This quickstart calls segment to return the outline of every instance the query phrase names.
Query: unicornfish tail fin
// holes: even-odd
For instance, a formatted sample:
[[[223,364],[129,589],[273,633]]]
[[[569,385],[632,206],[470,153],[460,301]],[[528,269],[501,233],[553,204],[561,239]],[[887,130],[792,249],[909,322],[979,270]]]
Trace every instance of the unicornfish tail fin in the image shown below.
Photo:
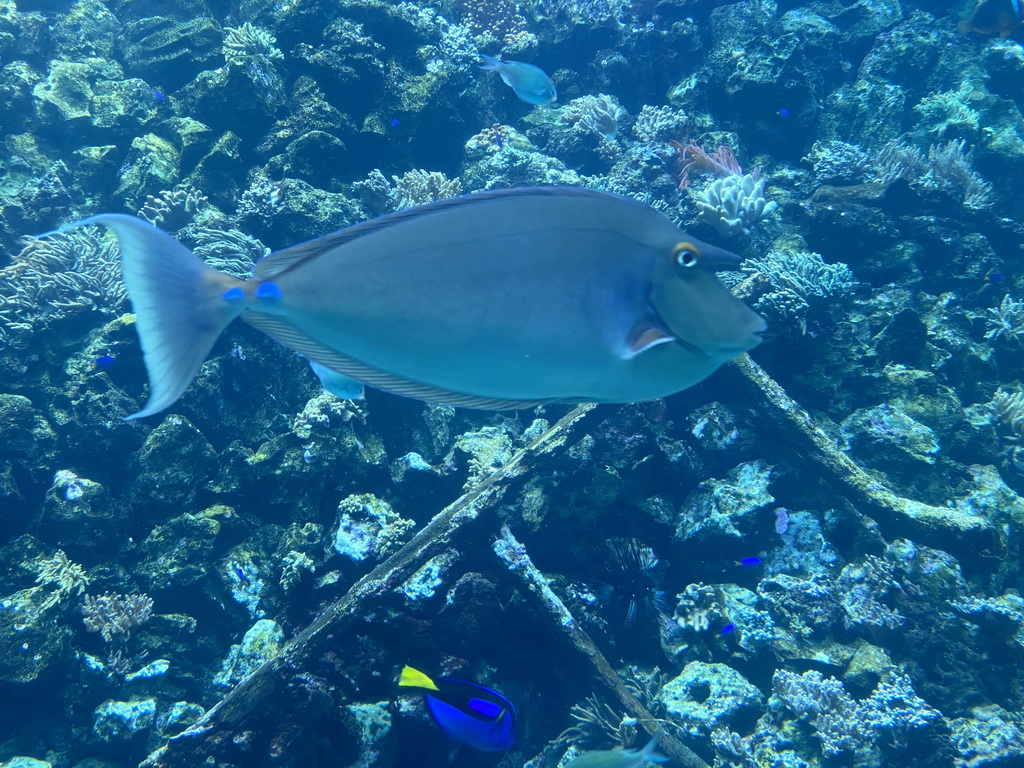
[[[640,751],[638,757],[642,757],[644,760],[636,764],[643,764],[644,761],[649,762],[661,763],[668,762],[670,758],[658,752],[658,746],[657,737],[652,737],[644,747]]]
[[[430,690],[435,691],[439,691],[437,685],[425,674],[407,665],[402,669],[398,685],[401,687],[410,687]]]
[[[196,375],[221,332],[243,309],[241,281],[213,269],[171,236],[142,219],[124,214],[100,214],[75,223],[72,227],[95,224],[109,227],[115,234],[120,244],[123,277],[136,317],[136,324],[150,386],[149,398],[144,408],[126,419],[136,419],[154,414],[168,407],[180,397]]]

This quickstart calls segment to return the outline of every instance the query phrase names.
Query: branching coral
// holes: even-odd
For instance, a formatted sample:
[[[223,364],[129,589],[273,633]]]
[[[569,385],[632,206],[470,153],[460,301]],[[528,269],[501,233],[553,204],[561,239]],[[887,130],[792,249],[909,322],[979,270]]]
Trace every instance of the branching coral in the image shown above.
[[[918,149],[901,141],[891,141],[882,146],[874,158],[874,173],[876,180],[889,184],[899,179],[904,179],[913,186],[926,190],[938,190],[961,196],[963,204],[968,208],[979,209],[987,207],[990,203],[991,185],[979,176],[972,168],[973,150],[966,150],[966,140],[950,140],[944,145],[932,144],[927,151],[927,156]]]
[[[526,50],[537,45],[537,38],[527,30],[527,22],[516,6],[514,0],[461,0],[460,5],[463,11],[463,20],[476,40],[478,47],[484,48],[495,42],[502,44],[509,52]]]
[[[461,182],[457,179],[450,179],[440,172],[417,169],[406,172],[401,176],[392,176],[394,184],[391,193],[391,200],[394,210],[400,210],[443,199],[460,195],[462,191]]]
[[[276,40],[274,36],[264,29],[245,22],[240,28],[225,28],[225,36],[222,49],[226,60],[231,64],[243,64],[248,57],[261,56],[269,60],[278,60],[283,59],[283,53],[275,46]]]
[[[854,753],[864,759],[876,753],[879,736],[884,733],[894,737],[909,730],[928,726],[941,715],[915,694],[909,678],[890,672],[878,685],[870,697],[861,701],[855,701],[836,678],[823,679],[819,672],[811,671],[798,675],[780,669],[776,671],[772,682],[776,699],[800,719],[810,723],[815,730],[826,756]]]
[[[589,741],[601,743],[610,740],[616,746],[626,746],[634,741],[636,733],[636,721],[631,718],[620,716],[610,705],[592,695],[586,698],[582,704],[574,705],[570,710],[570,716],[576,723],[558,738],[563,739],[568,743]]]
[[[1019,341],[1024,335],[1024,301],[1017,301],[1008,294],[1003,297],[999,306],[987,310],[985,338],[991,340],[1003,338]]]
[[[677,136],[684,134],[689,123],[689,119],[683,111],[667,106],[656,107],[649,105],[644,105],[636,118],[633,128],[633,132],[637,139],[644,143],[665,142],[671,141]],[[686,146],[676,143],[675,146]]]
[[[146,594],[127,595],[113,594],[105,594],[97,596],[86,596],[85,603],[81,609],[87,631],[100,633],[104,640],[109,643],[116,641],[123,644],[129,639],[133,630],[148,621],[152,614],[153,600]]]
[[[678,601],[673,619],[678,626],[698,633],[706,631],[710,626],[712,622],[720,620],[722,615],[721,607],[714,587],[700,583],[688,585],[683,592],[676,597]]]
[[[71,561],[63,550],[57,550],[52,558],[38,562],[36,584],[43,584],[51,583],[56,585],[56,589],[43,603],[44,608],[49,607],[63,601],[70,596],[82,594],[89,582],[84,570],[80,565]]]
[[[1007,429],[1010,436],[1024,439],[1024,391],[1009,392],[999,387],[995,393],[992,400],[985,406],[990,415],[996,419],[999,424]]]
[[[766,200],[764,196],[764,181],[758,177],[760,173],[756,170],[749,174],[734,174],[714,180],[702,190],[691,192],[702,219],[711,225],[723,235],[729,235],[738,233],[749,234],[751,227],[775,211],[778,206],[776,202]]]
[[[172,191],[161,191],[157,196],[147,195],[146,201],[137,214],[154,225],[170,231],[175,231],[188,224],[207,203],[207,198],[200,192],[192,188],[183,188]]]

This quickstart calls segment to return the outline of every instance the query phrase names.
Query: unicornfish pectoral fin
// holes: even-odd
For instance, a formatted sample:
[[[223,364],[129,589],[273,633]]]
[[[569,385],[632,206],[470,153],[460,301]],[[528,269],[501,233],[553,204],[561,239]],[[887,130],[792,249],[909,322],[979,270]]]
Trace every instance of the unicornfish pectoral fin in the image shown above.
[[[124,214],[100,214],[75,223],[72,227],[95,224],[108,227],[115,233],[120,246],[123,278],[136,316],[136,324],[150,386],[149,399],[142,410],[125,418],[132,419],[152,415],[168,407],[180,397],[198,372],[220,333],[243,310],[244,298],[241,281],[212,269],[174,238],[142,219]]]
[[[401,687],[410,687],[435,691],[439,691],[437,685],[425,674],[407,665],[402,668],[398,685]]]

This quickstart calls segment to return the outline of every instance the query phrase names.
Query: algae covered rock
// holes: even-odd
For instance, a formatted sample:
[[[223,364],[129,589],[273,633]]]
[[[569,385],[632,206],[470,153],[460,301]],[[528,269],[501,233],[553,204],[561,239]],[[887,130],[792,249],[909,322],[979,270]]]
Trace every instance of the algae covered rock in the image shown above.
[[[0,680],[11,683],[27,683],[35,680],[54,664],[61,662],[72,633],[67,624],[54,620],[59,608],[50,601],[49,591],[40,586],[21,590],[0,600]]]
[[[56,454],[57,436],[47,420],[34,408],[32,402],[24,396],[11,394],[0,394],[0,459],[10,459],[31,472],[49,469]]]
[[[214,676],[214,684],[230,688],[266,661],[279,653],[284,644],[284,632],[278,623],[268,619],[260,619],[245,634],[240,644],[232,645],[228,656],[223,662],[221,671]]]
[[[720,536],[740,539],[753,528],[757,511],[776,500],[768,491],[772,469],[761,459],[737,466],[728,472],[723,480],[712,479],[702,482],[683,504],[679,512],[675,537],[680,540],[695,538],[704,539]]]
[[[381,560],[401,546],[411,533],[415,525],[413,521],[402,518],[387,502],[369,494],[360,494],[347,497],[340,502],[338,508],[339,517],[332,547],[340,554],[356,562],[367,560],[373,562]]]
[[[93,730],[99,740],[106,742],[128,741],[138,732],[151,728],[155,724],[156,710],[156,698],[144,698],[127,701],[107,700],[95,709]]]
[[[188,513],[175,518],[155,528],[143,542],[141,548],[146,558],[139,564],[137,572],[146,582],[147,590],[152,591],[174,587],[184,587],[196,583],[206,574],[215,542],[221,528],[219,516],[223,514],[233,514],[229,507],[213,507],[197,514]]]
[[[664,686],[658,696],[659,700],[664,707],[668,718],[679,725],[692,737],[706,737],[717,728],[730,727],[742,730],[743,724],[752,724],[764,709],[764,700],[761,692],[738,672],[723,664],[694,661],[687,665],[681,674]]]
[[[203,435],[191,422],[180,415],[171,414],[150,434],[137,456],[142,469],[133,487],[136,496],[180,507],[187,507],[205,482],[209,480],[216,466],[216,452]]]

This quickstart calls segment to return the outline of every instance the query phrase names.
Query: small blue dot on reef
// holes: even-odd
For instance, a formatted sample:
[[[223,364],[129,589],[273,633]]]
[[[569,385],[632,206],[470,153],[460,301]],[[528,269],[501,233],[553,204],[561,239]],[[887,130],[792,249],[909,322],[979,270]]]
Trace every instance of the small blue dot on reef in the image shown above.
[[[388,122],[392,128],[396,128],[400,126],[401,122],[398,118],[390,118],[392,119]]]
[[[95,359],[92,363],[92,368],[96,370],[106,370],[113,366],[117,362],[115,357],[108,355],[104,355]]]

